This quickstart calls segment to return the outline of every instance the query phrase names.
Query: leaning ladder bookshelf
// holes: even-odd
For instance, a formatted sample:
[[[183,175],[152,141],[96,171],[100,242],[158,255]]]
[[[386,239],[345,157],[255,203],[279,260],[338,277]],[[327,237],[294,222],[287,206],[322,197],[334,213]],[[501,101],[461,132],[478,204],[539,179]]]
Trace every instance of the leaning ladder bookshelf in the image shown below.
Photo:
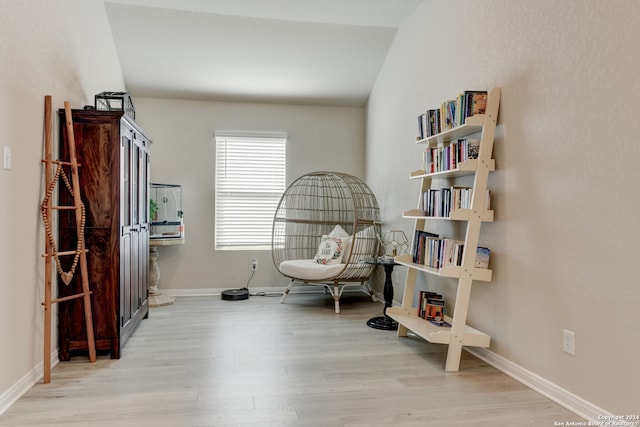
[[[386,314],[399,323],[398,336],[406,337],[409,331],[432,343],[447,344],[448,348],[445,371],[458,371],[463,346],[489,347],[490,336],[467,325],[467,317],[470,301],[472,285],[474,281],[489,282],[492,278],[492,270],[474,267],[482,222],[493,222],[493,211],[486,209],[485,202],[489,173],[495,170],[495,162],[492,155],[500,98],[500,88],[493,88],[488,93],[485,114],[477,114],[467,118],[465,124],[418,141],[417,144],[426,144],[431,147],[444,146],[460,138],[481,133],[478,158],[459,163],[455,169],[442,172],[430,173],[418,171],[412,173],[409,179],[418,179],[422,182],[421,193],[430,189],[434,179],[474,175],[473,194],[470,208],[453,210],[448,217],[424,216],[421,209],[414,209],[403,212],[403,217],[415,220],[415,230],[424,231],[428,221],[466,221],[466,228],[462,258],[460,266],[451,266],[437,269],[414,263],[411,254],[402,255],[395,258],[395,262],[408,267],[402,302],[401,306],[387,308]],[[445,316],[445,321],[451,324],[451,327],[438,326],[420,317],[413,302],[416,291],[416,280],[419,272],[445,277],[449,277],[458,279],[455,306],[452,317]]]

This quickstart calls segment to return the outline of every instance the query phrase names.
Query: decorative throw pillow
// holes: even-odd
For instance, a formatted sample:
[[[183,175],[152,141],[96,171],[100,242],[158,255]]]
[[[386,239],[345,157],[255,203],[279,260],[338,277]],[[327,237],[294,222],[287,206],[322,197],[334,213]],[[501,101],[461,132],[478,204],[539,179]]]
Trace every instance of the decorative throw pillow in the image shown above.
[[[314,258],[314,261],[320,264],[339,264],[342,259],[344,251],[343,246],[343,238],[337,237],[331,237],[327,235],[323,235],[317,252]]]
[[[357,232],[355,236],[356,243],[358,247],[357,254],[353,255],[350,261],[351,263],[359,262],[363,260],[369,260],[377,258],[379,243],[379,236],[377,236],[375,226],[370,226]]]
[[[339,237],[343,238],[350,237],[350,236],[338,223],[329,234],[330,237]]]
[[[351,248],[352,237],[338,224],[333,229],[329,234],[328,237],[338,237],[342,239],[343,257],[349,255]]]

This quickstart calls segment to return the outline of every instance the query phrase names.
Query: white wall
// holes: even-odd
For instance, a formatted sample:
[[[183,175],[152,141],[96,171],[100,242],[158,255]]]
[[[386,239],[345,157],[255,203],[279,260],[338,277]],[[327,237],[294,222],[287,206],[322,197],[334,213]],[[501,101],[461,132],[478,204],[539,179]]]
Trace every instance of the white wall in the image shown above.
[[[258,259],[258,269],[249,287],[285,287],[288,281],[274,269],[270,251],[214,251],[214,177],[215,147],[213,135],[215,130],[238,130],[284,132],[288,133],[287,154],[287,183],[308,172],[323,170],[346,172],[360,177],[364,177],[364,108],[350,107],[325,107],[175,100],[143,98],[134,98],[136,120],[153,140],[151,176],[153,182],[179,184],[183,186],[183,205],[186,234],[185,245],[159,248],[160,288],[174,294],[187,293],[194,288],[204,293],[218,293],[224,289],[244,287],[251,276],[250,263],[252,258]]]
[[[525,1],[497,0],[445,2],[426,0],[398,33],[369,100],[367,134],[367,179],[383,208],[383,222],[410,231],[414,223],[401,219],[401,211],[416,206],[418,183],[407,180],[410,171],[418,169],[421,149],[415,142],[418,114],[467,89],[503,88],[495,153],[497,170],[490,178],[496,221],[483,227],[480,241],[492,249],[493,282],[474,285],[469,323],[492,335],[491,351],[595,405],[616,414],[637,414],[640,407],[636,385],[640,383],[640,290],[637,269],[640,252],[640,234],[637,227],[640,143],[637,101],[640,97],[640,32],[637,25],[640,3],[633,1]],[[576,332],[576,356],[562,353],[562,328]],[[428,286],[452,296],[456,281],[429,279]],[[405,272],[397,272],[396,299],[400,299]]]
[[[42,369],[43,333],[42,307],[44,280],[44,262],[40,255],[44,250],[43,228],[39,213],[39,205],[44,194],[42,168],[44,124],[44,95],[52,95],[54,109],[62,108],[65,100],[70,101],[75,109],[93,103],[93,95],[104,90],[124,90],[124,82],[102,1],[70,0],[34,0],[26,1],[0,0],[0,154],[5,145],[12,147],[13,161],[11,170],[0,169],[0,308],[0,414],[22,388],[41,378]],[[53,348],[58,348],[54,325]],[[58,130],[57,119],[53,129]]]

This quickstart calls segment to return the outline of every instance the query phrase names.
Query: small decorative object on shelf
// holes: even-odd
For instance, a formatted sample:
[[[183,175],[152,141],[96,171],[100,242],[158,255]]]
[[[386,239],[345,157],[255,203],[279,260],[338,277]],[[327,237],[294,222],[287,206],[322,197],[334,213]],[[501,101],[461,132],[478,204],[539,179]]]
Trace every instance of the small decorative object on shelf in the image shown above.
[[[385,232],[382,238],[382,245],[384,253],[382,260],[388,262],[392,262],[395,257],[399,255],[406,254],[408,251],[409,245],[408,240],[404,232],[400,230],[392,230]]]
[[[150,215],[151,231],[150,239],[184,239],[184,229],[182,205],[182,189],[180,185],[170,184],[162,184],[152,183],[151,185],[149,215]]]
[[[130,95],[126,92],[102,92],[94,96],[95,108],[96,110],[109,111],[122,111],[129,117],[135,121],[135,110]]]
[[[462,346],[489,347],[490,336],[466,325],[473,281],[491,281],[492,271],[488,268],[490,249],[478,245],[482,222],[493,222],[493,212],[490,208],[490,195],[487,187],[489,173],[495,170],[495,162],[492,155],[500,98],[500,88],[494,88],[489,91],[464,91],[455,100],[443,102],[439,109],[430,110],[419,116],[419,133],[417,143],[427,145],[423,159],[423,169],[410,173],[410,179],[420,179],[422,183],[418,207],[404,212],[402,217],[415,219],[413,240],[410,253],[396,256],[393,262],[409,268],[405,283],[402,306],[386,308],[385,314],[399,323],[398,336],[407,336],[409,330],[430,342],[449,345],[445,371],[459,371]],[[419,272],[437,276],[457,279],[457,289],[452,316],[447,316],[444,300],[439,294],[416,290],[416,279]],[[427,230],[427,221],[466,221],[465,239],[444,238]],[[474,176],[473,187],[443,186],[434,178],[453,180],[463,176]],[[412,306],[417,293],[418,307]]]

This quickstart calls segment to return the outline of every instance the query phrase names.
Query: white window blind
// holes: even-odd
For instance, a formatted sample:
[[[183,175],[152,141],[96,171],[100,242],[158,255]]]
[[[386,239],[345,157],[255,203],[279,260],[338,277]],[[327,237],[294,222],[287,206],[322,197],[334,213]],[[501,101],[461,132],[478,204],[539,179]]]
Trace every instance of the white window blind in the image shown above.
[[[247,134],[224,132],[215,132],[216,147],[215,200],[215,250],[270,249],[273,217],[286,185],[286,134]]]

